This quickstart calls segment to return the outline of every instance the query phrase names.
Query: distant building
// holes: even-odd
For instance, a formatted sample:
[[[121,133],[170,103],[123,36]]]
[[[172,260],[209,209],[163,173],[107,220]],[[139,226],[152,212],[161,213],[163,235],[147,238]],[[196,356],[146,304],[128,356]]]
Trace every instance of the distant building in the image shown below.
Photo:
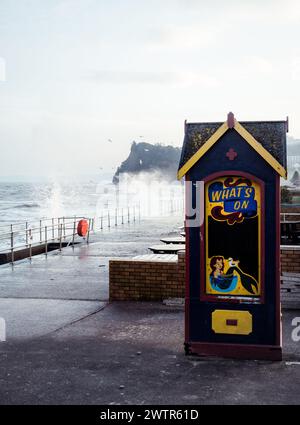
[[[295,170],[293,175],[291,179],[290,180],[290,181],[294,186],[299,187],[300,187],[300,175],[298,171],[299,170]]]
[[[294,169],[298,165],[300,164],[300,156],[298,155],[288,155],[287,158],[287,166],[288,170]]]

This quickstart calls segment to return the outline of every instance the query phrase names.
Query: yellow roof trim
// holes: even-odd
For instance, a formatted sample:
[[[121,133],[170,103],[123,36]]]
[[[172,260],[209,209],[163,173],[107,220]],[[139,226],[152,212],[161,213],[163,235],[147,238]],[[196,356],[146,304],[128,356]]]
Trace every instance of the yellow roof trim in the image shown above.
[[[235,125],[234,128],[250,145],[276,172],[282,177],[286,179],[287,177],[287,173],[283,166],[258,142],[256,140],[239,122],[235,121]]]
[[[179,181],[197,161],[215,144],[228,129],[229,128],[227,124],[227,122],[226,122],[220,126],[216,131],[200,148],[182,167],[178,170],[177,177]]]
[[[288,174],[284,168],[251,134],[236,120],[235,121],[234,128],[262,158],[282,177],[286,179]],[[226,121],[217,130],[199,149],[179,170],[177,175],[179,181],[192,167],[226,132],[229,128]]]

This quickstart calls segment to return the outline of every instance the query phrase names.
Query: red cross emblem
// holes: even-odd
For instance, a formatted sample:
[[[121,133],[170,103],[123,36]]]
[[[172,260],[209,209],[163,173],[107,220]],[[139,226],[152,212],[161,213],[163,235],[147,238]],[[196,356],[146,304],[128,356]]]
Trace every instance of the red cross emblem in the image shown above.
[[[238,155],[237,152],[235,152],[233,148],[230,148],[228,152],[226,153],[226,157],[231,161],[235,159]]]

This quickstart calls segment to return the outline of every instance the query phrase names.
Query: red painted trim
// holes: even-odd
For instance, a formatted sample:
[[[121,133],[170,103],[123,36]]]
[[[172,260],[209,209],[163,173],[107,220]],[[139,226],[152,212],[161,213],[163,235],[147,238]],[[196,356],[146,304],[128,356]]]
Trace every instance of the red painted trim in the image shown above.
[[[264,304],[265,302],[265,204],[266,206],[265,199],[265,183],[260,180],[262,182],[261,187],[261,303]]]
[[[189,350],[191,354],[196,354],[202,356],[215,356],[227,358],[242,359],[256,359],[263,360],[282,361],[282,350],[280,346],[258,345],[252,345],[213,343],[191,342],[189,345]]]
[[[254,175],[242,171],[232,170],[227,171],[222,171],[211,174],[207,176],[203,179],[205,186],[210,181],[223,176],[241,176],[254,181],[260,185],[261,191],[261,257],[260,261],[261,269],[260,275],[261,287],[260,304],[265,303],[265,185],[263,181]],[[200,301],[221,302],[225,302],[237,304],[244,303],[246,302],[237,298],[227,298],[226,296],[222,296],[222,298],[218,298],[218,296],[210,294],[206,295],[206,284],[205,249],[205,241],[206,237],[205,232],[205,221],[204,219],[203,229],[200,229],[203,235],[200,244]],[[256,300],[252,302],[257,304],[257,297]],[[251,304],[251,300],[247,301],[247,303]],[[206,207],[205,209],[205,215],[206,213]]]
[[[275,259],[276,281],[275,307],[276,315],[276,345],[282,345],[282,326],[281,313],[280,290],[280,235],[281,231],[280,222],[280,177],[276,173],[276,184],[275,188],[276,192],[276,203],[275,207],[276,221],[276,227],[275,231],[276,235],[276,244],[275,251],[276,249]]]
[[[185,229],[186,247],[185,254],[185,342],[189,342],[189,324],[190,304],[190,269],[189,265],[190,259],[190,233],[189,235],[190,228],[186,226],[186,218],[184,223]],[[190,205],[192,195],[186,188],[185,193],[185,199],[186,205]],[[189,175],[187,173],[186,177],[186,181],[190,181]],[[185,206],[185,211],[187,210]],[[189,188],[190,191],[190,185]]]

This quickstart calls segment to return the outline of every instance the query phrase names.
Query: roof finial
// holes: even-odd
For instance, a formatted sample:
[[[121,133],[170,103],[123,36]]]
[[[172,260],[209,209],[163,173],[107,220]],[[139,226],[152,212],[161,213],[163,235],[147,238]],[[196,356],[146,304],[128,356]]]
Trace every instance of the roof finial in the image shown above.
[[[187,126],[187,121],[185,118],[184,125],[184,134],[186,134]]]
[[[227,118],[227,124],[229,128],[234,128],[235,124],[235,120],[234,115],[232,112],[229,112]]]

